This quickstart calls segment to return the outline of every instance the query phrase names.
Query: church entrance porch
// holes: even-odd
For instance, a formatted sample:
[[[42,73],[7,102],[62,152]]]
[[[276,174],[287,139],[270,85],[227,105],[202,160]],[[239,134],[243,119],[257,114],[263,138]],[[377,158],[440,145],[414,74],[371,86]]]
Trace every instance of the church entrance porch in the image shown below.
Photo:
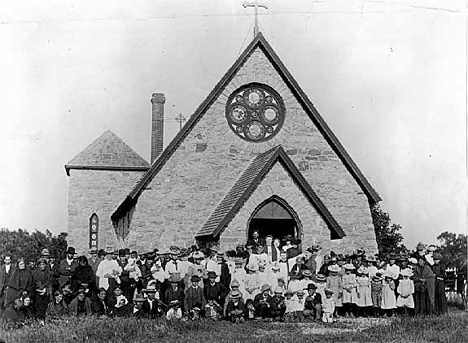
[[[294,210],[288,205],[286,201],[277,196],[273,196],[266,200],[254,210],[247,224],[248,229],[247,231],[248,239],[252,238],[253,231],[258,230],[260,238],[264,238],[268,235],[272,235],[275,238],[282,240],[285,236],[289,235],[295,238],[302,238],[301,236],[302,232],[300,222]]]

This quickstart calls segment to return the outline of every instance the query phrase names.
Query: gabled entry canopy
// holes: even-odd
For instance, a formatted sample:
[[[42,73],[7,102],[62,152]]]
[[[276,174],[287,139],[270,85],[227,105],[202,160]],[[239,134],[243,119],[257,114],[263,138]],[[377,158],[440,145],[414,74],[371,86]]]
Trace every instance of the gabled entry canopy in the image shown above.
[[[311,204],[323,218],[329,228],[331,239],[337,239],[342,238],[346,235],[344,231],[305,179],[281,146],[277,146],[262,154],[258,155],[240,177],[196,235],[196,238],[211,237],[215,238],[219,236],[223,230],[231,221],[248,198],[255,190],[276,162],[280,162]]]
[[[120,204],[111,216],[112,221],[116,222],[120,218],[133,207],[141,193],[159,172],[191,131],[218,97],[251,55],[258,47],[265,55],[290,89],[307,114],[316,126],[330,146],[340,159],[361,188],[368,198],[370,203],[376,203],[382,200],[367,180],[341,144],[337,138],[321,116],[272,48],[263,36],[260,31],[257,35],[218,83],[179,132],[164,151],[147,172],[136,186]]]

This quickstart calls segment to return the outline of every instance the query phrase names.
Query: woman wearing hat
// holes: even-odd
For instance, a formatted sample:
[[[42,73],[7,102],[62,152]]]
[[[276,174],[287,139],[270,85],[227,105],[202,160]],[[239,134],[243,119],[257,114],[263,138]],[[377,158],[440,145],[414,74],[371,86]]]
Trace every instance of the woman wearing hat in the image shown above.
[[[428,315],[432,313],[434,306],[434,290],[435,276],[427,262],[424,255],[419,255],[417,259],[419,264],[414,268],[414,277],[413,277],[415,288],[414,298],[415,304],[415,315]]]
[[[434,263],[432,269],[435,275],[435,295],[434,310],[435,314],[439,315],[447,313],[447,300],[445,290],[445,279],[446,275],[445,270],[445,266],[442,262],[442,255],[436,251],[432,256]]]
[[[180,282],[181,284],[181,279],[179,275],[175,274],[171,276],[170,276],[168,280],[169,284],[170,284],[165,291],[163,301],[167,304],[169,304],[174,301],[179,301],[180,305],[183,305],[184,301],[184,293],[181,287]]]
[[[32,274],[30,270],[26,268],[26,262],[23,258],[19,258],[17,262],[17,268],[13,270],[12,274],[9,280],[8,287],[6,291],[5,300],[5,309],[12,304],[14,300],[22,296],[24,292],[30,294],[34,293],[35,285]]]
[[[258,293],[260,289],[261,285],[259,280],[258,277],[258,266],[255,262],[251,262],[246,266],[247,274],[245,277],[244,286],[246,293],[245,291],[245,296],[246,300],[250,299],[253,300]]]

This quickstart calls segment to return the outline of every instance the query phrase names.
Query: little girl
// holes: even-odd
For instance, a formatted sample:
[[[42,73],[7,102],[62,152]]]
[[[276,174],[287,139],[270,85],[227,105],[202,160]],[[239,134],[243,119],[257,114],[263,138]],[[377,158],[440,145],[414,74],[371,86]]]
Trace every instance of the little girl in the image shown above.
[[[284,316],[284,320],[286,323],[290,322],[294,322],[294,319],[296,307],[297,298],[293,297],[294,296],[294,292],[293,291],[288,289],[285,293],[285,304],[286,308]]]
[[[328,267],[329,275],[326,281],[326,288],[327,288],[333,291],[333,298],[335,303],[336,315],[341,315],[342,303],[342,279],[339,275],[341,268],[337,265],[333,265]]]
[[[355,306],[357,298],[356,288],[357,286],[356,280],[356,276],[351,272],[356,268],[351,264],[349,263],[344,265],[345,273],[342,278],[342,283],[343,291],[342,300],[345,313],[345,316],[354,316]]]
[[[333,297],[333,291],[329,289],[324,290],[325,294],[325,298],[323,298],[322,303],[322,308],[323,312],[322,319],[323,322],[332,323],[333,321],[333,315],[335,311],[335,303]]]
[[[247,274],[245,277],[244,285],[245,289],[245,299],[247,300],[249,299],[254,300],[255,297],[258,293],[261,287],[257,274],[258,274],[258,265],[254,263],[249,263],[246,268],[247,270]]]
[[[170,309],[168,311],[166,315],[166,320],[181,319],[182,317],[182,311],[181,309],[179,300],[172,300],[169,305]]]
[[[412,270],[408,268],[409,269],[403,269],[400,274],[404,277],[402,281],[401,279],[397,288],[398,298],[396,304],[400,309],[401,313],[405,315],[413,313],[414,305],[413,292],[414,294],[414,283],[410,278],[413,274]]]
[[[255,318],[255,309],[253,299],[248,299],[245,304],[245,320],[254,320]]]
[[[372,276],[371,285],[371,296],[372,300],[373,312],[374,317],[378,317],[380,314],[380,310],[382,302],[382,281],[381,274],[382,273],[378,272],[376,274]]]
[[[295,309],[295,317],[297,322],[303,322],[304,320],[304,315],[303,313],[304,309],[305,301],[304,297],[305,293],[303,290],[300,290],[296,292],[297,297]]]
[[[356,301],[358,308],[358,316],[367,316],[369,311],[368,310],[373,304],[371,294],[371,283],[367,274],[368,274],[367,268],[362,266],[357,270],[358,276],[356,277],[357,289],[357,297]]]
[[[391,317],[393,314],[393,310],[396,309],[395,285],[394,280],[395,277],[392,272],[386,271],[383,276],[384,276],[384,280],[382,286],[382,303],[381,307],[387,315]]]

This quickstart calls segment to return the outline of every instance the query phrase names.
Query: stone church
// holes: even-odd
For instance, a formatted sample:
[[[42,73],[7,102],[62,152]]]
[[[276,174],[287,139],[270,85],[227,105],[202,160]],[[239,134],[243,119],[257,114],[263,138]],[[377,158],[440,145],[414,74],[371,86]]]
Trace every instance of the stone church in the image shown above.
[[[152,108],[151,163],[147,162],[111,131],[106,132],[64,166],[69,177],[68,240],[81,254],[92,248],[125,247],[143,252],[157,248],[162,251],[173,245],[188,247],[193,244],[217,246],[222,250],[233,249],[238,243],[244,243],[255,228],[263,236],[270,234],[279,238],[289,235],[302,239],[302,246],[320,245],[326,250],[348,253],[361,246],[371,253],[378,251],[370,209],[381,199],[262,34],[258,33],[250,44],[199,106],[170,144],[163,151],[164,94],[154,93],[151,100]]]

